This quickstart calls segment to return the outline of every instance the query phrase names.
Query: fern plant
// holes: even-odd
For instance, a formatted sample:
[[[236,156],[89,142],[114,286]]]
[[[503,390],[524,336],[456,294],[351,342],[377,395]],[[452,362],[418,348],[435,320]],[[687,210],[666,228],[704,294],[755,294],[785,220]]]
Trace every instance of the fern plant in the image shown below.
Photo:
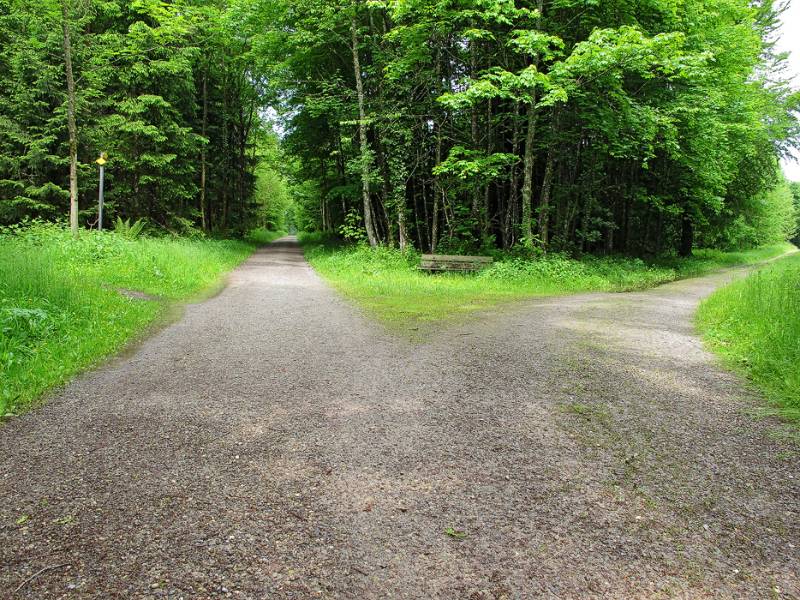
[[[114,228],[117,233],[128,239],[135,239],[141,235],[146,225],[145,219],[139,219],[131,224],[131,219],[123,220],[119,215],[116,219]]]

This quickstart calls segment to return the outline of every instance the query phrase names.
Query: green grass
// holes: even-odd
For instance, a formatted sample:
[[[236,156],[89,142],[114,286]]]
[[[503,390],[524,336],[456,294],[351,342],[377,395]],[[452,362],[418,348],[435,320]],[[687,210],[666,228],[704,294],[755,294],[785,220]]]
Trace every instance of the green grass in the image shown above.
[[[407,330],[416,330],[428,324],[449,320],[503,303],[529,297],[558,295],[595,291],[627,291],[647,288],[678,279],[702,274],[727,266],[755,262],[779,255],[792,247],[787,244],[767,247],[745,252],[731,253],[703,250],[690,259],[665,259],[650,263],[631,258],[604,258],[588,257],[578,261],[562,255],[550,255],[545,258],[529,260],[501,256],[492,266],[476,274],[429,274],[418,270],[419,256],[414,253],[404,253],[388,248],[371,249],[363,246],[339,246],[315,234],[307,234],[301,237],[308,260],[316,270],[340,292],[358,303],[391,328]]]
[[[164,238],[146,238],[128,239],[112,232],[82,232],[80,240],[74,240],[65,229],[54,225],[36,225],[29,228],[0,233],[0,416],[22,411],[49,389],[69,381],[75,374],[116,353],[142,332],[173,302],[207,293],[220,284],[222,275],[244,260],[267,235],[261,232],[252,241]],[[140,291],[159,298],[151,300],[132,299],[119,293],[119,289]]]
[[[697,324],[709,346],[721,356],[727,364],[753,381],[765,394],[774,407],[776,413],[794,422],[800,422],[800,255],[792,255],[762,269],[742,280],[736,281],[714,293],[701,304],[697,317]]]
[[[256,228],[258,229],[251,230],[246,237],[246,240],[256,245],[265,245],[287,235],[285,231],[274,231],[262,228]]]

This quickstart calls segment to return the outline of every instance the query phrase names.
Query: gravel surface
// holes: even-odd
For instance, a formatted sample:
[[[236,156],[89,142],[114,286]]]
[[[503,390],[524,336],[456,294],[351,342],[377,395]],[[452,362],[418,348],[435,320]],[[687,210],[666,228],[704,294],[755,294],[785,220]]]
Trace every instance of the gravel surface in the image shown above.
[[[415,344],[387,333],[333,293],[309,268],[295,242],[287,238],[262,250],[232,274],[228,287],[218,297],[188,307],[183,318],[146,341],[135,353],[79,379],[44,406],[0,427],[0,597],[37,598],[758,598],[800,598],[800,468],[797,451],[780,423],[748,414],[760,400],[702,349],[690,320],[698,299],[732,276],[730,272],[631,294],[597,294],[525,302],[488,313]]]

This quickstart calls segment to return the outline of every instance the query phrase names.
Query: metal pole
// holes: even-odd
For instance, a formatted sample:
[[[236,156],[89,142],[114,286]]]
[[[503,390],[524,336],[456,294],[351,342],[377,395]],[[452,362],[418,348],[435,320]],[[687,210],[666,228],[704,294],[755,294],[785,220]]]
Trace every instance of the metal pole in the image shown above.
[[[101,232],[103,229],[103,219],[104,197],[104,166],[100,165],[99,197],[99,213],[98,228]]]

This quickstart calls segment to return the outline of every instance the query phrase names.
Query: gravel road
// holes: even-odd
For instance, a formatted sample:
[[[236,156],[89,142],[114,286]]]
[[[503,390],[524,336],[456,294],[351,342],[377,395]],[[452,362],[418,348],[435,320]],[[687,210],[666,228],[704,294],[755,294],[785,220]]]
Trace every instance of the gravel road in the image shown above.
[[[312,272],[292,238],[262,249],[232,274],[228,287],[215,298],[188,307],[182,320],[160,331],[130,355],[78,379],[41,408],[0,426],[0,597],[7,598],[661,598],[800,598],[800,460],[784,425],[750,415],[759,399],[701,348],[690,321],[698,300],[731,277],[731,272],[675,283],[642,293],[586,295],[524,302],[482,315],[416,344],[389,334],[335,294]]]

